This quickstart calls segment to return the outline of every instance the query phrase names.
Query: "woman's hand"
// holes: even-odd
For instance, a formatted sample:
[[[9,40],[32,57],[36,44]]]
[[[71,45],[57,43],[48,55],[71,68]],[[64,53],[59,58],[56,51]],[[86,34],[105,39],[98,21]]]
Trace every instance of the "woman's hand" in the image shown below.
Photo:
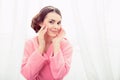
[[[65,34],[65,32],[61,27],[59,34],[51,41],[54,43],[60,43],[60,42],[63,38]]]
[[[55,55],[56,52],[57,54],[60,49],[60,43],[63,38],[64,38],[65,32],[62,28],[61,29],[58,35],[52,40],[54,51],[53,55]]]
[[[45,40],[44,36],[47,31],[47,27],[46,26],[42,26],[38,33],[38,41],[39,45],[38,49],[41,54],[43,55],[43,54],[45,47]]]

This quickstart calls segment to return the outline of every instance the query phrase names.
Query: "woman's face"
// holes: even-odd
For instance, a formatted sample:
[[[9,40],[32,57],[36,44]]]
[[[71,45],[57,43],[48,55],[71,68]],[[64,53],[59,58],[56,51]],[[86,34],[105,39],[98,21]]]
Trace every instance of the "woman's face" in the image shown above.
[[[51,37],[56,37],[58,35],[61,28],[61,16],[58,14],[54,12],[51,12],[47,14],[44,20],[42,25],[47,27],[47,35]]]

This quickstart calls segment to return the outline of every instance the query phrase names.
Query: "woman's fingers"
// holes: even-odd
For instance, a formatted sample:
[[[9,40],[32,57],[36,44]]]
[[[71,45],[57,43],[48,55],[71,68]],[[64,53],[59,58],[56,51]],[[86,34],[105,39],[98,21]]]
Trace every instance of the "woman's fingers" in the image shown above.
[[[65,35],[65,31],[61,28],[60,32],[58,36],[61,37],[63,37]]]
[[[42,26],[40,30],[39,29],[39,33],[44,33],[42,34],[46,33],[47,29],[47,27],[46,26]]]
[[[45,29],[45,26],[42,26],[40,30],[41,31]]]

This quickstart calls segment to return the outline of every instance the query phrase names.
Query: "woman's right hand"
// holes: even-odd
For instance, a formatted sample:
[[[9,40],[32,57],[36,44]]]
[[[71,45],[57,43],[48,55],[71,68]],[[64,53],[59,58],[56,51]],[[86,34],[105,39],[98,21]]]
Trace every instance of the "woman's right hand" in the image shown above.
[[[38,41],[39,45],[38,49],[41,54],[44,55],[43,52],[44,54],[45,45],[45,41],[44,36],[47,31],[47,27],[46,26],[42,26],[40,30],[38,32]]]

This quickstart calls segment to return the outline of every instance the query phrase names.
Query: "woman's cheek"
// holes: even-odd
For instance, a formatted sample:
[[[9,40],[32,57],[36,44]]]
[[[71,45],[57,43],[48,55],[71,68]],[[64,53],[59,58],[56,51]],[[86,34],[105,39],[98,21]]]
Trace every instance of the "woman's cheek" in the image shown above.
[[[62,29],[62,27],[59,28],[59,34]]]

